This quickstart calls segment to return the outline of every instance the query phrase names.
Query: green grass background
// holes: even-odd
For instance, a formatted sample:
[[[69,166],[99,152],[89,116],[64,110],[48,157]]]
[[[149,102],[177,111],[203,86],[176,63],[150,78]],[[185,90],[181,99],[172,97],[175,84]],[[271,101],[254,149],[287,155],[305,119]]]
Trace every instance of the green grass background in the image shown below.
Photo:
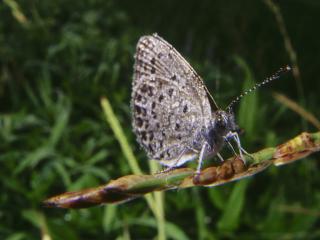
[[[119,205],[102,206],[81,210],[43,209],[40,202],[50,196],[66,191],[77,190],[102,184],[118,177],[132,173],[132,169],[100,105],[100,100],[103,95],[109,100],[126,138],[143,172],[149,172],[149,164],[145,154],[139,147],[132,132],[129,106],[135,46],[140,36],[156,32],[182,53],[201,76],[219,104],[223,108],[244,89],[268,76],[283,65],[292,63],[291,52],[287,51],[276,17],[263,0],[225,1],[122,1],[110,0],[66,1],[32,0],[28,1],[4,0],[0,4],[0,239],[14,240],[27,239],[241,239],[320,239],[320,196],[319,153],[305,160],[280,168],[272,168],[261,174],[252,178],[214,188],[200,188],[172,191],[153,196],[146,202],[143,198]],[[274,146],[304,131],[316,131],[315,127],[272,97],[272,90],[288,96],[308,111],[319,117],[319,62],[320,46],[319,42],[320,4],[318,0],[283,0],[277,2],[296,56],[301,78],[297,80],[290,74],[247,97],[237,106],[236,113],[239,124],[246,131],[241,140],[245,149],[252,152],[268,146]],[[226,150],[225,156],[232,154]]]

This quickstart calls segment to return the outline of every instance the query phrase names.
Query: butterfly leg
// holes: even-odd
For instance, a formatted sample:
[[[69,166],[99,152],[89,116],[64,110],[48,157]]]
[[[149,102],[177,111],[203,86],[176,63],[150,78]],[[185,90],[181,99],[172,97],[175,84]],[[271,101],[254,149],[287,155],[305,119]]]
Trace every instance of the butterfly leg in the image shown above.
[[[238,154],[236,152],[234,148],[227,137],[224,137],[225,142],[226,142],[234,154],[235,155],[237,156]]]
[[[243,155],[243,153],[247,155],[252,157],[247,151],[242,148],[239,136],[237,132],[229,132],[226,136],[227,141],[229,139],[233,139],[236,143],[238,147],[239,151],[240,157],[245,164],[245,159]]]
[[[209,144],[206,142],[205,142],[202,147],[200,152],[198,160],[198,164],[196,172],[196,175],[200,175],[202,163],[204,158],[204,155],[206,151],[207,147],[209,147]]]
[[[181,157],[178,157],[172,166],[169,166],[155,173],[158,174],[163,173],[167,173],[177,168],[177,163],[179,162],[180,158]],[[182,157],[182,154],[181,155]]]
[[[182,151],[181,152],[175,160],[174,159],[172,164],[167,166],[168,167],[164,169],[157,173],[166,173],[171,171],[183,164],[183,162],[181,165],[180,161],[184,154],[188,151],[191,151],[189,150],[196,152],[194,153],[198,153],[198,151],[192,148],[187,147]],[[192,160],[191,158],[190,160]]]
[[[234,136],[235,141],[236,141],[239,148],[241,152],[245,153],[245,154],[250,156],[250,154],[243,148],[242,148],[240,140],[238,133],[235,133]]]
[[[221,157],[220,153],[217,153],[216,155],[222,163],[223,161],[224,163],[224,160],[222,156]]]

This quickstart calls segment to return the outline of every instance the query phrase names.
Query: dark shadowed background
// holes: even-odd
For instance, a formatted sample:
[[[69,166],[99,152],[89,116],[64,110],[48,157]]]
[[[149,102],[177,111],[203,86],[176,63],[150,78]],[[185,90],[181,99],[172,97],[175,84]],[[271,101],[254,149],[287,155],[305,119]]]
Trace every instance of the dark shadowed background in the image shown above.
[[[282,94],[316,117],[320,117],[319,105],[320,19],[320,2],[316,0],[283,0],[274,5],[270,0],[218,1],[113,1],[109,0],[67,1],[31,0],[27,1],[5,0],[0,3],[0,184],[0,238],[9,240],[34,239],[165,239],[158,231],[158,224],[165,224],[166,239],[314,239],[320,238],[320,196],[319,153],[291,165],[278,168],[273,167],[252,178],[214,188],[197,188],[166,192],[163,200],[165,220],[161,223],[154,216],[143,198],[119,205],[102,206],[83,210],[46,209],[41,207],[42,200],[58,193],[96,186],[132,172],[110,127],[105,120],[100,104],[100,98],[104,96],[108,98],[144,171],[149,172],[148,163],[145,153],[139,148],[131,129],[130,98],[134,50],[140,36],[156,32],[174,46],[191,64],[202,77],[219,105],[223,108],[242,91],[267,77],[284,65],[288,64],[294,67],[294,71],[244,99],[236,108],[237,121],[245,131],[242,140],[243,147],[250,152],[279,144],[303,131],[315,132],[319,126],[286,106],[287,102],[275,99],[273,92]],[[230,156],[230,151],[224,151],[224,156]]]

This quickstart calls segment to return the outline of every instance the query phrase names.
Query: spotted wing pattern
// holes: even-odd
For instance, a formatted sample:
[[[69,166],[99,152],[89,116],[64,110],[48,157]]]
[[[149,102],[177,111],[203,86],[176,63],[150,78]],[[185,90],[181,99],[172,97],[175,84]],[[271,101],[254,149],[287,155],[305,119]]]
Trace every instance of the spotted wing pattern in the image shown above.
[[[188,63],[170,44],[156,34],[141,37],[136,48],[131,106],[133,118],[133,127],[137,140],[147,153],[150,158],[160,160],[165,166],[167,162],[182,158],[187,154],[194,153],[194,149],[190,149],[201,128],[208,126],[210,119],[212,115],[206,89],[201,79]]]

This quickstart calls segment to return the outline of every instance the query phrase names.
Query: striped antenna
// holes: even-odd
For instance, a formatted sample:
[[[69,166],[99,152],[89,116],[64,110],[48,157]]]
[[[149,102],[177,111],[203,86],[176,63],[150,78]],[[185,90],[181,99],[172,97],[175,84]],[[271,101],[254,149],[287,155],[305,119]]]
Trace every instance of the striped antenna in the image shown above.
[[[233,108],[234,105],[238,102],[245,96],[259,88],[281,77],[281,75],[282,75],[290,71],[291,69],[292,68],[288,65],[285,65],[287,66],[281,68],[271,76],[267,78],[263,81],[254,85],[253,87],[247,90],[238,96],[233,100],[231,102],[226,109],[229,112],[231,112]]]

